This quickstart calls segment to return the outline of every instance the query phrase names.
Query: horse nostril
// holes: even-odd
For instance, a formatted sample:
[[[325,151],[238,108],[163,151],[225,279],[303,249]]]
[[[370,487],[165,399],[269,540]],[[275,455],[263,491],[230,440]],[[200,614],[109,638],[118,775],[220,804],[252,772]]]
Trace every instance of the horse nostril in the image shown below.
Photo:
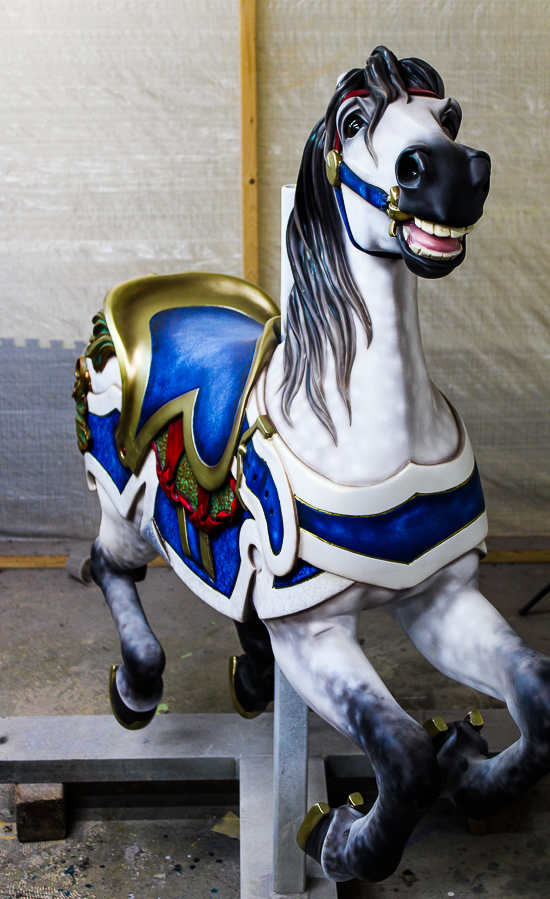
[[[417,149],[410,149],[402,152],[396,163],[396,174],[398,185],[404,188],[416,188],[419,184],[420,178],[425,168],[425,162],[423,158],[423,154]]]
[[[491,166],[490,159],[486,154],[474,156],[471,161],[471,170],[473,185],[487,195],[489,190],[490,182]]]

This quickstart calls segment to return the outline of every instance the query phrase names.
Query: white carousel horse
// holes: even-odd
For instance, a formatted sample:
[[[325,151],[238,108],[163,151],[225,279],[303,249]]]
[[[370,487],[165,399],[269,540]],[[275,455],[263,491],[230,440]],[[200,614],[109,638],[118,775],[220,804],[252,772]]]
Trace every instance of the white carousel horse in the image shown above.
[[[97,488],[102,508],[101,532],[92,549],[92,575],[104,592],[120,635],[123,664],[113,671],[110,687],[113,713],[128,728],[149,723],[162,694],[163,652],[146,619],[134,584],[159,552],[200,598],[235,619],[245,652],[231,669],[234,700],[242,714],[257,715],[271,698],[273,654],[290,683],[311,708],[365,751],[375,770],[380,795],[372,809],[313,807],[301,828],[300,843],[333,880],[386,878],[396,868],[409,835],[424,812],[442,794],[472,817],[486,817],[513,800],[550,769],[550,660],[527,647],[477,589],[477,570],[487,528],[483,496],[472,449],[460,417],[430,380],[423,352],[417,308],[417,277],[444,277],[464,261],[467,235],[480,217],[489,188],[490,158],[456,142],[462,112],[454,99],[446,98],[440,76],[416,58],[398,61],[387,48],[376,48],[364,67],[341,76],[324,118],[314,129],[305,148],[286,242],[294,281],[280,334],[276,306],[256,288],[229,277],[193,274],[143,278],[119,286],[106,297],[104,315],[96,317],[93,340],[77,368],[78,430],[90,487]],[[357,643],[357,619],[362,610],[385,605],[422,653],[447,676],[505,701],[521,731],[521,739],[498,757],[488,759],[479,716],[425,730],[400,709]]]

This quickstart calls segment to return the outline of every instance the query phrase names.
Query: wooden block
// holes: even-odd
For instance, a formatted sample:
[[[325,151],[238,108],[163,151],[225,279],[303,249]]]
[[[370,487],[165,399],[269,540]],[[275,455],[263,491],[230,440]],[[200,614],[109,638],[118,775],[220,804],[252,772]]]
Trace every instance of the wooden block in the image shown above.
[[[15,795],[15,808],[17,831],[17,835],[20,842],[33,842],[57,840],[65,839],[66,833],[66,819],[64,789],[64,784],[56,784],[36,783],[34,784],[16,784]]]
[[[512,833],[517,831],[519,827],[521,819],[521,803],[518,801],[508,806],[495,815],[487,819],[476,820],[468,819],[468,823],[470,831],[473,835],[480,835],[502,833]]]

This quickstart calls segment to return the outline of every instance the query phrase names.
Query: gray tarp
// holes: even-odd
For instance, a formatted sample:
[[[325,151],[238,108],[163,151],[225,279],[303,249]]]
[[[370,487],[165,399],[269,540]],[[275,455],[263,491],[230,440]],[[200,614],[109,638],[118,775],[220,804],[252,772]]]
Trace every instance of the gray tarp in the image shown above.
[[[240,274],[238,0],[153,0],[76,2],[39,0],[0,5],[0,336],[24,345],[0,344],[3,374],[0,389],[0,420],[2,427],[1,531],[12,534],[79,533],[92,525],[94,503],[87,497],[72,436],[70,391],[75,342],[88,339],[91,319],[109,286],[136,275],[194,268]],[[447,280],[421,284],[421,310],[426,348],[434,378],[462,412],[477,452],[489,506],[491,531],[502,534],[549,533],[549,415],[550,317],[547,298],[550,269],[548,217],[550,122],[550,5],[539,0],[465,0],[461,2],[389,0],[336,4],[327,0],[264,0],[258,3],[260,254],[262,287],[278,296],[279,186],[295,180],[302,147],[313,125],[323,113],[339,73],[361,63],[376,44],[385,43],[399,54],[425,57],[440,70],[448,89],[464,106],[463,142],[487,150],[493,158],[493,185],[484,222],[469,240],[467,263]],[[39,338],[43,351],[27,342]],[[33,365],[35,353],[45,368]]]

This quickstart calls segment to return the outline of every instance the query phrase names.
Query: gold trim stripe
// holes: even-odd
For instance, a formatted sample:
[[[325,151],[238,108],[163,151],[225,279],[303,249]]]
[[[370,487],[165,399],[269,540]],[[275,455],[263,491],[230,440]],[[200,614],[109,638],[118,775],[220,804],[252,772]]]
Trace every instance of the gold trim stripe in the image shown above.
[[[199,531],[199,535],[201,559],[205,570],[214,582],[216,582],[214,562],[212,551],[210,537],[205,531]]]
[[[191,554],[190,551],[188,539],[186,518],[185,514],[185,510],[182,504],[178,502],[176,509],[179,533],[183,554],[189,558]]]
[[[465,486],[474,476],[476,472],[476,462],[474,458],[472,469],[467,478],[455,486],[438,491],[428,492],[417,491],[401,502],[394,506],[379,512],[365,514],[351,515],[340,512],[333,512],[329,510],[321,509],[307,502],[295,494],[295,500],[303,505],[308,507],[321,514],[331,516],[345,518],[355,518],[360,520],[379,517],[401,508],[416,498],[440,496],[453,492]]]

